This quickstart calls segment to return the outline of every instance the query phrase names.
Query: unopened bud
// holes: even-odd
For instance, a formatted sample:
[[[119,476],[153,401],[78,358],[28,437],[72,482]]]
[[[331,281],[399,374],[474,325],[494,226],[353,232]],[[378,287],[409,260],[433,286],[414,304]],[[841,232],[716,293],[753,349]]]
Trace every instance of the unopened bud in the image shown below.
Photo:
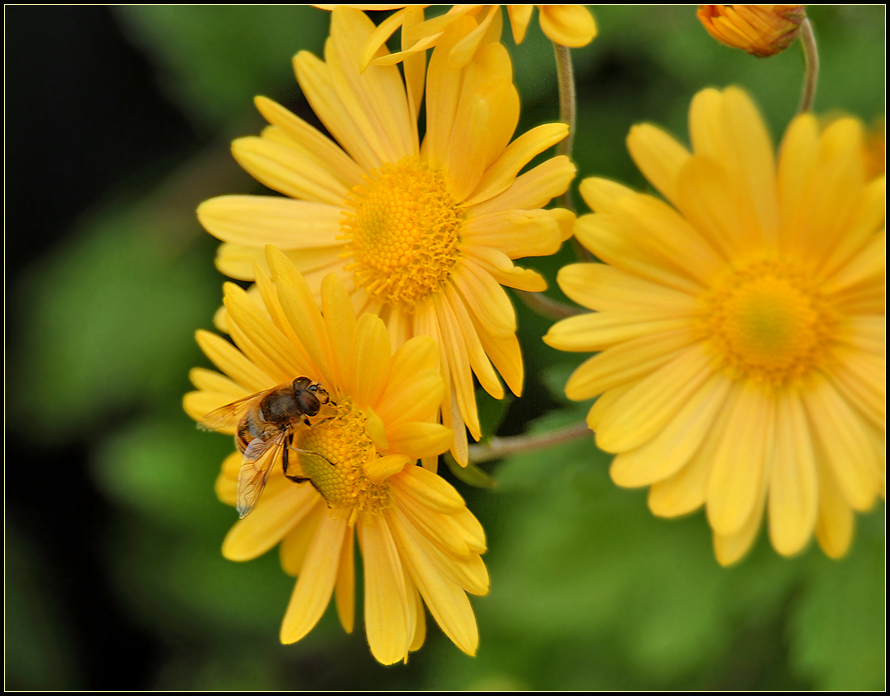
[[[794,42],[799,33],[801,24],[806,18],[804,5],[700,5],[697,16],[711,36],[725,45],[743,50],[758,57],[767,57],[777,54]]]

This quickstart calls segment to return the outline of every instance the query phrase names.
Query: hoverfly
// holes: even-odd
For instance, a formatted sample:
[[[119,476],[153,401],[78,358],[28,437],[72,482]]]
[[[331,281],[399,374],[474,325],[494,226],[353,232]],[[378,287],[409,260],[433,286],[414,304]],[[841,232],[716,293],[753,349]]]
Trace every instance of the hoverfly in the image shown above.
[[[292,481],[301,482],[309,479],[288,474],[289,451],[320,457],[332,465],[331,461],[316,452],[294,448],[292,445],[295,429],[302,425],[313,427],[308,418],[317,414],[322,405],[330,402],[329,395],[320,384],[302,375],[290,384],[284,384],[240,399],[212,411],[199,421],[198,426],[206,430],[218,430],[229,426],[237,419],[235,444],[243,456],[238,478],[236,506],[240,518],[246,517],[258,503],[280,451],[284,475]]]

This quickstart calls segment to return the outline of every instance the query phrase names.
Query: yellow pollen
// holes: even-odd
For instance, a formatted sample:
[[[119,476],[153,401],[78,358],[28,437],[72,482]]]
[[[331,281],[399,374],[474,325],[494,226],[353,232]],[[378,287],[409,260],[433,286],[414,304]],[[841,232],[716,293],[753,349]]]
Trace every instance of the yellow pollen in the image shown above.
[[[404,304],[410,309],[418,301],[439,290],[447,280],[457,259],[457,247],[464,214],[448,191],[441,173],[431,169],[414,158],[408,157],[395,164],[388,164],[366,175],[363,183],[354,187],[344,202],[344,216],[341,220],[341,238],[347,241],[341,257],[348,259],[346,268],[352,272],[357,286],[363,287],[369,295],[383,302]]]
[[[775,387],[799,381],[824,362],[828,344],[836,326],[836,319],[827,301],[819,292],[814,279],[785,261],[763,260],[733,272],[703,298],[706,309],[703,329],[715,349],[720,364],[737,377],[744,377]]]
[[[365,427],[367,416],[353,407],[347,398],[326,408],[331,414],[312,427],[299,429],[293,447],[317,453],[320,457],[300,453],[300,464],[303,472],[326,500],[335,517],[347,516],[350,525],[354,524],[359,512],[381,512],[390,502],[388,483],[376,483],[367,478],[363,470],[363,464],[370,459],[379,456]]]

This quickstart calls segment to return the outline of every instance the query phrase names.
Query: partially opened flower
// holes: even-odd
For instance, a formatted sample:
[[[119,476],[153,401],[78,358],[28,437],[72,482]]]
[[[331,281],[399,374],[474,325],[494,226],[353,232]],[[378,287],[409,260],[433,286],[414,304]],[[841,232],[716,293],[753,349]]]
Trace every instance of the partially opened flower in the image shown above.
[[[225,540],[222,553],[231,560],[251,560],[279,544],[283,570],[299,577],[280,630],[283,644],[298,641],[315,626],[335,593],[338,614],[344,628],[351,632],[354,621],[354,540],[357,536],[363,560],[365,625],[372,654],[385,665],[403,660],[425,640],[424,602],[444,632],[461,650],[474,655],[478,642],[476,621],[466,593],[487,594],[488,576],[480,556],[485,550],[485,533],[458,493],[440,477],[416,465],[418,459],[447,451],[452,433],[434,421],[443,391],[435,342],[427,336],[410,339],[394,352],[380,317],[369,314],[357,318],[341,281],[331,274],[322,281],[320,309],[302,277],[283,253],[269,247],[270,278],[261,270],[257,278],[265,311],[234,284],[227,285],[225,303],[233,345],[212,333],[198,332],[198,343],[224,374],[198,368],[191,372],[197,390],[185,396],[185,410],[197,420],[236,400],[304,377],[323,386],[330,399],[310,421],[294,423],[288,448],[290,477],[309,479],[300,483],[285,477],[281,460],[276,462],[255,508],[232,528]],[[226,458],[216,488],[222,501],[235,505],[243,459],[240,451]],[[239,422],[234,419],[220,428],[232,433]]]
[[[484,43],[484,37],[494,26],[499,34],[502,18],[499,5],[455,5],[442,15],[423,21],[423,9],[429,5],[349,5],[362,10],[376,10],[399,9],[380,24],[364,46],[361,55],[361,66],[363,70],[373,59],[376,64],[392,64],[436,45],[451,23],[465,16],[474,17],[479,26],[451,48],[450,59],[455,66],[464,66]],[[554,43],[573,48],[585,46],[595,38],[597,31],[595,19],[584,5],[506,5],[514,40],[517,45],[523,42],[535,7],[539,9],[541,30]],[[402,31],[402,50],[397,53],[379,56],[378,51],[400,27]],[[337,5],[315,5],[323,9],[333,9]]]
[[[398,66],[372,66],[361,73],[358,53],[376,28],[362,12],[346,7],[334,8],[324,62],[304,51],[295,58],[296,75],[306,97],[339,146],[293,114],[267,99],[257,98],[257,106],[271,124],[259,137],[241,138],[233,144],[234,157],[256,179],[289,197],[225,196],[201,204],[198,217],[209,232],[224,241],[217,259],[220,270],[235,278],[254,280],[254,263],[264,266],[263,245],[276,244],[293,260],[315,293],[324,275],[333,272],[341,278],[357,311],[378,314],[385,322],[395,348],[416,335],[432,336],[441,347],[440,368],[445,384],[440,417],[454,433],[454,454],[463,465],[467,460],[467,428],[477,440],[480,434],[473,377],[496,399],[504,395],[498,372],[516,395],[522,390],[523,374],[514,309],[502,285],[537,292],[547,287],[540,274],[513,266],[512,258],[553,254],[571,233],[574,216],[564,209],[545,210],[541,207],[566,190],[576,170],[566,156],[554,157],[521,174],[531,159],[567,136],[565,124],[540,125],[510,142],[518,122],[519,102],[506,49],[490,37],[465,68],[454,68],[447,59],[448,51],[477,27],[475,20],[463,16],[449,25],[424,74],[422,54],[406,65],[404,82]],[[426,80],[426,133],[422,143],[416,125]]]
[[[789,46],[797,39],[801,25],[806,18],[804,5],[700,5],[697,14],[698,18],[711,36],[725,45],[743,50],[758,57],[767,57],[777,54]]]
[[[601,449],[616,454],[610,473],[617,484],[629,487],[651,486],[648,505],[656,515],[675,516],[706,506],[719,562],[732,564],[748,550],[768,509],[770,539],[778,552],[790,556],[805,547],[813,532],[827,555],[841,557],[851,544],[855,511],[867,511],[884,491],[884,176],[868,180],[859,121],[839,118],[822,132],[813,115],[799,115],[787,130],[776,162],[765,126],[748,96],[737,88],[701,91],[689,110],[692,153],[654,125],[636,126],[627,140],[631,154],[646,177],[671,204],[602,179],[585,179],[580,191],[595,213],[578,219],[577,239],[604,262],[564,267],[558,281],[568,296],[596,312],[554,324],[544,340],[562,350],[601,351],[576,370],[565,387],[568,397],[581,400],[601,395],[587,418]]]

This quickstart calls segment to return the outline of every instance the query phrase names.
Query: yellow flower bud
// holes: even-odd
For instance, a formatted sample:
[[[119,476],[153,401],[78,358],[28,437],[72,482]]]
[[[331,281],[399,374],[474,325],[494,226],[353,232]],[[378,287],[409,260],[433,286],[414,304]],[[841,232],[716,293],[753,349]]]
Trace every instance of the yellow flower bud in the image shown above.
[[[743,50],[758,57],[767,57],[777,54],[789,46],[798,36],[800,25],[807,18],[803,5],[700,5],[697,16],[711,36],[725,45]]]

